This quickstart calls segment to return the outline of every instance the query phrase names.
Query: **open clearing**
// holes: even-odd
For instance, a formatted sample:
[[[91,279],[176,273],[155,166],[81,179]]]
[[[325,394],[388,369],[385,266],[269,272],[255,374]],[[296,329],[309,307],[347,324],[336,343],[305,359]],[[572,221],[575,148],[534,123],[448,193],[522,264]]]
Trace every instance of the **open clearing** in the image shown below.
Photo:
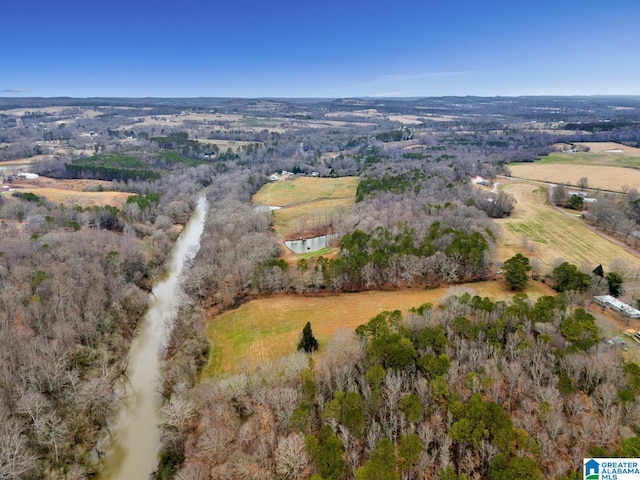
[[[342,329],[353,331],[357,326],[367,322],[381,311],[400,310],[406,313],[409,309],[429,302],[435,305],[448,296],[466,291],[495,300],[511,298],[513,294],[505,289],[502,283],[495,281],[488,281],[464,285],[427,290],[421,289],[409,289],[391,292],[375,291],[314,297],[286,295],[250,301],[237,309],[229,311],[211,319],[207,326],[207,334],[212,346],[208,363],[202,374],[206,377],[224,373],[251,370],[267,361],[273,360],[295,351],[303,328],[307,321],[311,322],[313,332],[322,347],[337,332]],[[527,293],[531,299],[544,295],[554,295],[553,291],[546,285],[531,281]]]
[[[546,164],[560,164],[591,165],[610,166],[631,167],[640,168],[640,149],[612,142],[584,142],[575,145],[589,147],[590,152],[556,152],[543,157],[534,163],[535,165]]]
[[[613,151],[622,150],[623,155],[630,156],[634,156],[640,158],[640,148],[631,147],[619,143],[611,142],[580,142],[575,145],[587,147],[590,149],[590,153],[610,153]]]
[[[43,196],[49,201],[53,203],[60,203],[69,206],[77,205],[85,208],[95,206],[103,206],[110,205],[115,207],[122,208],[128,197],[132,195],[131,193],[112,191],[86,191],[84,190],[95,189],[100,185],[107,188],[112,184],[109,182],[94,180],[58,180],[45,177],[39,177],[38,179],[19,182],[12,184],[12,188],[17,192],[29,192],[39,196]]]
[[[597,234],[589,227],[583,224],[579,218],[554,208],[547,203],[546,189],[540,191],[540,186],[527,182],[514,180],[500,184],[500,189],[516,197],[517,203],[511,217],[495,220],[502,228],[502,237],[499,241],[498,254],[499,261],[504,261],[517,253],[521,253],[532,259],[537,258],[541,264],[543,273],[550,271],[555,261],[560,258],[579,266],[588,265],[591,269],[601,263],[606,271],[614,260],[621,259],[632,273],[640,270],[640,259],[607,239]]]
[[[508,165],[514,177],[553,183],[565,183],[571,185],[576,185],[581,177],[588,177],[590,188],[598,188],[613,191],[624,191],[623,185],[627,188],[634,188],[640,184],[640,149],[612,142],[586,142],[575,144],[579,147],[588,147],[590,152],[560,153],[553,153],[533,163],[515,164]]]
[[[277,234],[282,237],[295,232],[301,232],[307,230],[313,231],[314,228],[325,226],[330,224],[333,218],[340,215],[353,206],[354,202],[354,197],[343,198],[308,202],[273,211],[274,221],[274,228]]]
[[[285,180],[271,183],[265,185],[253,196],[253,202],[257,204],[286,207],[296,203],[309,202],[328,199],[351,198],[355,199],[358,182],[358,177],[327,178],[309,177],[300,177],[290,181]]]
[[[258,204],[283,207],[272,212],[274,223],[274,229],[282,243],[282,258],[293,263],[301,258],[320,256],[334,256],[337,252],[337,247],[333,246],[322,250],[301,255],[295,254],[284,245],[284,241],[294,235],[308,237],[326,233],[327,227],[331,225],[336,217],[353,207],[358,183],[358,177],[327,178],[307,177],[300,177],[293,180],[283,180],[264,185],[253,197],[253,202]]]
[[[589,182],[589,189],[598,188],[611,191],[623,192],[623,186],[636,188],[640,183],[640,169],[611,166],[591,165],[562,163],[554,164],[537,163],[518,164],[508,165],[514,177],[545,182],[577,185],[580,178],[587,177]],[[640,168],[640,158],[635,160]]]

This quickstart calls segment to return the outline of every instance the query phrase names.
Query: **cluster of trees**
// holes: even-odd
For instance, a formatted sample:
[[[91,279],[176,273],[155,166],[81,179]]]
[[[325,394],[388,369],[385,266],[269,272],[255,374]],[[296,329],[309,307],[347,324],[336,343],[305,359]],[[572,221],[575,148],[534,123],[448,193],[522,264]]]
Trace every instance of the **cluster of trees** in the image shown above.
[[[421,284],[428,285],[484,278],[489,270],[494,238],[491,221],[474,207],[455,202],[435,203],[439,197],[456,199],[455,189],[437,191],[438,181],[410,199],[403,195],[379,194],[368,196],[350,213],[333,222],[337,231],[347,232],[341,240],[341,254],[335,259],[322,258],[303,260],[292,266],[283,261],[274,261],[279,254],[279,247],[270,233],[270,216],[244,204],[257,184],[255,176],[240,173],[221,175],[210,188],[211,202],[215,206],[210,215],[201,249],[193,268],[194,273],[187,281],[187,290],[201,300],[224,307],[235,304],[248,294],[266,291],[316,291],[322,289],[344,290]]]
[[[376,139],[382,142],[396,142],[409,139],[411,138],[411,134],[409,130],[405,130],[399,129],[401,130],[395,130],[387,132],[383,132],[375,135]]]
[[[466,293],[446,299],[437,309],[428,303],[403,316],[398,312],[383,312],[352,333],[342,332],[330,341],[319,360],[296,353],[257,372],[230,376],[175,395],[166,408],[165,434],[171,458],[181,460],[170,466],[182,478],[291,478],[421,479],[438,478],[454,479],[577,478],[585,455],[609,456],[637,450],[640,440],[636,433],[640,428],[640,366],[603,347],[592,315],[573,304],[568,296],[542,297],[534,303],[521,294],[508,303],[496,302]]]
[[[132,198],[120,209],[111,206],[84,208],[52,204],[43,196],[27,194],[3,198],[0,210],[3,226],[0,242],[0,389],[0,477],[9,479],[86,478],[98,470],[100,452],[96,444],[108,434],[108,423],[119,407],[120,383],[127,367],[129,344],[136,332],[136,324],[146,310],[149,288],[161,271],[177,233],[176,224],[185,222],[193,208],[194,193],[202,189],[197,172],[185,172],[154,183],[129,184],[132,190],[146,192]]]
[[[94,446],[118,404],[115,392],[119,378],[125,370],[129,342],[134,335],[137,321],[146,310],[145,273],[153,269],[152,261],[158,259],[158,253],[148,256],[141,241],[131,236],[124,237],[104,230],[81,229],[75,232],[52,228],[51,232],[29,239],[27,234],[3,236],[0,240],[0,265],[2,288],[0,308],[0,469],[3,478],[50,478],[63,471],[74,472],[70,478],[80,478],[96,469],[98,460]]]
[[[579,294],[586,294],[597,295],[607,293],[615,297],[621,296],[624,292],[624,275],[613,270],[605,274],[603,267],[599,265],[590,273],[583,272],[575,265],[568,262],[561,262],[546,277],[553,289],[559,292],[575,292]],[[517,254],[503,263],[503,269],[505,284],[510,290],[521,291],[525,289],[528,281],[528,272],[532,270],[529,259],[521,254]]]
[[[160,173],[149,168],[149,165],[134,157],[126,155],[119,154],[117,155],[98,155],[80,159],[76,159],[65,165],[67,178],[92,178],[110,181],[115,180],[125,181],[129,179],[134,179],[150,180],[160,178]]]

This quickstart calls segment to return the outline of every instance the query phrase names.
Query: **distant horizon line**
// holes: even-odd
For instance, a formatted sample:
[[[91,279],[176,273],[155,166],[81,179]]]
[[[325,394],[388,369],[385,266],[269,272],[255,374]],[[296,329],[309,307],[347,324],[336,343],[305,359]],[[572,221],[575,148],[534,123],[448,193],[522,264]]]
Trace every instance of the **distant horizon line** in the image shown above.
[[[459,94],[441,95],[385,96],[365,95],[357,96],[240,96],[117,96],[94,95],[90,96],[70,96],[66,95],[38,96],[6,95],[6,91],[0,91],[0,100],[6,100],[10,99],[17,100],[85,100],[108,99],[151,99],[155,100],[168,99],[186,100],[199,99],[248,100],[347,100],[351,99],[358,100],[412,100],[434,98],[550,98],[640,98],[640,93],[636,94],[534,94],[508,95],[475,95],[471,94],[463,95]]]

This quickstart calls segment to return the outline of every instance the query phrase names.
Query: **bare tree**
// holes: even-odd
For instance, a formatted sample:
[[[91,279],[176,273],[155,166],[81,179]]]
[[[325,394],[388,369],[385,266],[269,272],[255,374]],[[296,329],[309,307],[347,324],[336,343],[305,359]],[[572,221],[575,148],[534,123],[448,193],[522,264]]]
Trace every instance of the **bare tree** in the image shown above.
[[[0,404],[0,473],[3,478],[14,480],[25,478],[35,469],[37,456],[28,448],[28,439],[22,432],[22,426],[14,419],[9,417],[4,408]]]
[[[585,176],[586,177],[582,177],[579,179],[577,184],[580,189],[581,190],[586,190],[584,189],[588,188],[589,184],[588,178]]]
[[[281,438],[278,443],[275,453],[276,472],[284,478],[288,480],[299,480],[303,478],[307,478],[309,474],[310,463],[306,453],[303,436],[297,433],[293,433],[286,437]]]

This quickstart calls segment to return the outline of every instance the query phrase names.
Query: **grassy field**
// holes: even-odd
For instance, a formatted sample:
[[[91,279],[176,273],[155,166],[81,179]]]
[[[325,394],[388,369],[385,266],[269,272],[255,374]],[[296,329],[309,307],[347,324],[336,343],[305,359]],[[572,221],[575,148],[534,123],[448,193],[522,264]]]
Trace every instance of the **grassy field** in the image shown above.
[[[283,207],[272,212],[274,223],[274,229],[281,241],[300,235],[311,236],[326,232],[322,228],[332,224],[333,219],[349,209],[353,206],[358,183],[358,177],[347,177],[331,179],[312,177],[300,177],[293,180],[284,180],[264,185],[253,197],[253,203]],[[302,258],[321,256],[334,256],[337,252],[337,247],[330,247],[322,250],[301,255],[295,254],[282,244],[282,258],[290,262],[294,262]]]
[[[276,233],[281,236],[307,229],[312,229],[315,227],[329,224],[332,217],[336,216],[350,208],[354,202],[353,197],[328,200],[323,200],[313,201],[276,210],[273,213],[275,222],[274,226]]]
[[[510,164],[509,167],[514,177],[553,183],[564,183],[576,186],[580,178],[587,177],[589,181],[589,187],[615,191],[622,191],[626,188],[634,187],[640,183],[640,149],[612,142],[590,142],[575,144],[579,147],[588,147],[590,152],[563,153],[559,152],[548,155],[533,163],[515,164]]]
[[[620,259],[632,270],[640,269],[640,259],[607,239],[600,236],[574,216],[554,208],[546,203],[546,192],[541,192],[539,186],[531,183],[515,180],[501,183],[499,188],[513,195],[518,200],[511,217],[495,221],[502,227],[502,237],[499,241],[498,254],[499,260],[504,261],[519,252],[531,258],[538,258],[545,272],[551,269],[555,260],[561,258],[579,266],[584,265],[595,266],[601,263],[606,271],[613,260]]]
[[[109,205],[115,207],[122,208],[128,197],[133,194],[118,192],[113,192],[109,191],[101,192],[83,192],[50,188],[21,188],[15,190],[24,193],[29,192],[39,196],[44,197],[50,202],[57,204],[63,204],[66,206],[73,206],[77,205],[86,208],[96,206],[104,206]]]
[[[102,206],[109,205],[122,208],[128,197],[132,195],[131,193],[112,191],[85,191],[89,189],[94,190],[100,185],[106,188],[110,187],[111,183],[97,180],[88,180],[84,179],[80,180],[58,180],[45,177],[39,177],[38,179],[15,182],[12,186],[18,192],[26,193],[29,192],[39,196],[45,197],[49,202],[63,204],[67,206],[72,206],[77,205],[85,208],[95,206]]]
[[[253,197],[253,202],[257,204],[269,205],[286,207],[292,204],[322,200],[326,199],[355,198],[358,181],[357,177],[328,178],[306,177],[300,177],[290,181],[282,181],[270,183],[263,186]]]
[[[365,323],[382,311],[398,309],[406,313],[409,309],[429,302],[435,305],[448,296],[465,291],[495,300],[511,298],[512,294],[505,290],[501,282],[492,281],[470,284],[464,287],[449,287],[429,290],[411,289],[392,292],[367,292],[318,297],[310,297],[287,295],[251,301],[232,311],[226,312],[210,320],[207,327],[207,334],[212,346],[208,363],[203,372],[204,377],[252,369],[266,361],[281,357],[295,351],[303,328],[307,321],[311,322],[313,332],[322,347],[337,332],[342,329],[352,331],[359,325]],[[527,294],[532,298],[553,294],[552,290],[540,283],[532,282]]]
[[[563,163],[541,163],[516,164],[509,165],[513,177],[552,183],[562,183],[576,186],[580,178],[587,177],[589,188],[597,188],[611,191],[622,192],[626,189],[640,185],[640,169],[611,166],[592,165]],[[640,159],[636,159],[636,163],[640,168]]]
[[[590,153],[610,153],[613,151],[622,150],[624,153],[624,155],[631,156],[640,157],[640,148],[632,147],[624,145],[619,143],[611,142],[578,142],[576,145],[590,148]]]

